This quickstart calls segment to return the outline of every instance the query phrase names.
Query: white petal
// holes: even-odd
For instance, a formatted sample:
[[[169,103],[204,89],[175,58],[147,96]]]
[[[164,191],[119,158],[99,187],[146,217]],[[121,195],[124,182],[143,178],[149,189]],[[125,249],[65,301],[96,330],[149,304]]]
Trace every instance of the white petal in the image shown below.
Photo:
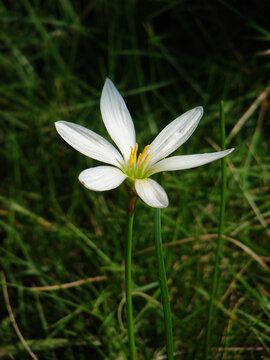
[[[55,123],[56,129],[62,138],[70,145],[78,151],[87,156],[94,159],[110,164],[117,166],[123,162],[123,158],[116,148],[101,136],[90,130],[84,127],[70,122],[63,121],[59,121]]]
[[[97,167],[89,168],[80,173],[79,177],[79,181],[87,188],[91,190],[98,191],[105,191],[113,189],[117,187],[125,180],[127,176],[123,172],[117,168],[109,166],[99,166]]]
[[[122,153],[125,159],[128,160],[130,156],[131,150],[131,145],[134,149],[136,142],[136,138],[134,126],[133,122],[123,98],[122,97],[110,79],[106,79],[103,89],[101,97],[100,105],[102,117],[106,128],[111,137]]]
[[[235,150],[233,149],[234,148],[218,152],[199,154],[179,156],[170,157],[162,160],[155,164],[150,170],[149,176],[156,173],[163,171],[167,171],[180,170],[188,169],[200,166],[222,158],[230,153]]]
[[[153,164],[162,159],[166,157],[173,152],[185,142],[192,134],[196,128],[203,114],[203,107],[197,107],[193,109],[188,111],[173,121],[167,126],[163,129],[150,145],[148,149],[147,154],[151,154],[151,163]]]
[[[166,208],[168,205],[168,198],[166,193],[164,189],[155,181],[151,179],[140,179],[142,180],[137,179],[136,181],[135,179],[135,188],[137,193],[142,200],[147,204],[152,207],[159,208]]]

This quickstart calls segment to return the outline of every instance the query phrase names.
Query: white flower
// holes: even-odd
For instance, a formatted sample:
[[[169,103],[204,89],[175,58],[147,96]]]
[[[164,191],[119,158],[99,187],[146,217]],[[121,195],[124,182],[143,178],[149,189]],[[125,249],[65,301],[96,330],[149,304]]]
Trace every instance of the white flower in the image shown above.
[[[122,97],[111,81],[107,78],[102,92],[100,105],[103,121],[109,134],[117,146],[120,152],[105,139],[91,130],[76,124],[64,121],[55,122],[56,128],[61,137],[71,146],[86,156],[110,165],[89,168],[80,173],[79,179],[84,186],[91,190],[100,191],[110,190],[116,188],[126,179],[129,187],[133,188],[141,199],[150,206],[158,208],[164,208],[168,206],[168,198],[164,189],[155,181],[149,178],[153,174],[163,171],[182,170],[196,167],[222,158],[232,152],[234,149],[210,153],[191,155],[167,157],[186,141],[192,134],[196,128],[203,114],[203,107],[197,107],[181,115],[164,128],[151,144],[146,146],[137,157],[138,149],[133,121]]]

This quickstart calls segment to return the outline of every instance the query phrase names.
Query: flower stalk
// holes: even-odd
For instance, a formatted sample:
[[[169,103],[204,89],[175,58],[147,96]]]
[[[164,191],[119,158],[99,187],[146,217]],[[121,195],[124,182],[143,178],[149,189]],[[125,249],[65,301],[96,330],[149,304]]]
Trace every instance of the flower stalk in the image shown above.
[[[128,333],[128,339],[130,355],[130,360],[136,360],[136,352],[135,343],[134,330],[133,317],[132,294],[132,282],[131,278],[132,266],[131,260],[132,256],[132,237],[133,229],[134,211],[130,214],[128,214],[128,219],[127,238],[125,258],[125,280],[126,302],[127,323]]]
[[[156,254],[158,265],[159,277],[161,293],[163,308],[166,339],[166,343],[167,357],[168,360],[174,360],[173,351],[173,343],[172,322],[170,304],[168,288],[166,273],[164,259],[162,243],[161,224],[161,211],[159,208],[155,210],[155,238]]]
[[[127,213],[128,215],[132,215],[134,213],[136,205],[137,199],[137,194],[135,190],[128,186],[127,187],[128,196],[127,201]]]

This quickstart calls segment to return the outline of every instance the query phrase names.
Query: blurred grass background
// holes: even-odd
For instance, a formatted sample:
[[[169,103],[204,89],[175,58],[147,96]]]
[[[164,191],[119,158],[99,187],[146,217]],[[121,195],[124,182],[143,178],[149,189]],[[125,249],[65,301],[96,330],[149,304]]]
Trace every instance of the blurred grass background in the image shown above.
[[[22,0],[15,2],[0,1],[0,144],[1,168],[0,209],[0,254],[1,272],[0,311],[0,359],[28,359],[32,356],[14,330],[14,322],[38,359],[105,359],[127,359],[127,336],[125,325],[123,257],[125,244],[125,186],[106,193],[88,192],[77,180],[79,172],[97,163],[83,156],[64,143],[55,131],[54,122],[63,119],[83,125],[109,139],[101,119],[99,101],[105,78],[110,76],[124,97],[134,120],[140,147],[148,144],[163,127],[183,112],[199,105],[204,105],[205,114],[192,138],[178,150],[177,155],[215,151],[220,147],[219,124],[219,101],[224,100],[229,147],[236,147],[235,152],[228,157],[228,192],[224,248],[220,271],[219,300],[214,315],[210,359],[270,359],[269,227],[270,213],[269,182],[269,81],[270,2],[160,0],[156,1],[119,1]],[[218,227],[220,192],[220,163],[216,162],[196,169],[163,174],[162,182],[169,196],[170,206],[163,211],[163,235],[173,316],[176,359],[200,359],[202,354]],[[153,238],[154,211],[139,201],[135,216],[133,272],[135,327],[139,359],[165,359],[162,313]]]

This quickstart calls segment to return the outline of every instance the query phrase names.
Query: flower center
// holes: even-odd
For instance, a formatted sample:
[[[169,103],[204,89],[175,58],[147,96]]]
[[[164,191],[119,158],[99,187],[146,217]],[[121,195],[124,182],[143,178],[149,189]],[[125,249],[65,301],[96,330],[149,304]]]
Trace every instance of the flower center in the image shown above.
[[[128,167],[125,172],[129,176],[133,178],[145,178],[147,174],[147,171],[149,166],[149,162],[151,155],[152,154],[146,154],[147,151],[150,145],[145,146],[145,147],[142,152],[138,155],[138,159],[137,156],[138,148],[138,143],[136,143],[134,150],[132,146],[131,147],[131,152]]]

